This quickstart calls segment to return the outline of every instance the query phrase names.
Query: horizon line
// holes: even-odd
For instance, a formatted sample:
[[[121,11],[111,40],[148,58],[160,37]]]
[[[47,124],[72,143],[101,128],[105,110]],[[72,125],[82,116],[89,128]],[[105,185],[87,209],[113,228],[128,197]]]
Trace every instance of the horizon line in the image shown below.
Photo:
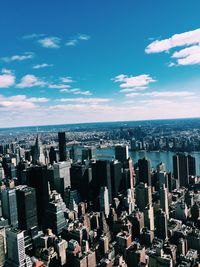
[[[182,117],[178,118],[169,118],[161,119],[163,118],[157,119],[153,119],[135,120],[130,120],[110,121],[101,121],[87,122],[83,122],[77,123],[79,122],[73,123],[66,123],[52,124],[34,125],[17,126],[5,127],[0,127],[0,130],[12,129],[23,128],[27,128],[32,127],[30,128],[39,127],[45,127],[54,126],[58,127],[59,126],[76,125],[94,124],[111,123],[115,123],[138,122],[144,122],[151,121],[149,122],[157,121],[178,120],[185,120],[196,119],[200,119],[200,117]]]

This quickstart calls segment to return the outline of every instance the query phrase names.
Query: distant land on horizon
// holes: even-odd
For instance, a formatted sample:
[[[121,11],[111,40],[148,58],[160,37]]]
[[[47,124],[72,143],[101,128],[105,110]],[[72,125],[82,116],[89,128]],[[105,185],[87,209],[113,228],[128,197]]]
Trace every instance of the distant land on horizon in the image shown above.
[[[79,130],[101,128],[101,129],[109,127],[111,128],[120,127],[126,127],[147,126],[155,126],[160,124],[165,125],[175,125],[179,124],[179,126],[187,124],[189,126],[195,122],[200,128],[200,117],[198,118],[184,118],[170,119],[146,120],[124,121],[120,121],[90,122],[76,123],[70,124],[72,123],[60,124],[44,125],[26,126],[10,127],[0,128],[0,132],[6,132],[10,131],[15,132],[33,132],[56,131],[63,130],[67,131],[74,130]]]

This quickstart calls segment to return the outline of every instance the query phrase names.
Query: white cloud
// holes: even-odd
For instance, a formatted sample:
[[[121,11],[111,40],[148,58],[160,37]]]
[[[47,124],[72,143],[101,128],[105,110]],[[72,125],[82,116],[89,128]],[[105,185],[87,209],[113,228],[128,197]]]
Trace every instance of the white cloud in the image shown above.
[[[120,92],[125,93],[131,92],[142,91],[148,88],[149,87],[142,86],[140,87],[129,88],[121,89]]]
[[[194,93],[193,92],[185,91],[166,91],[160,92],[152,91],[154,92],[146,93],[146,95],[148,95],[158,97],[184,97],[194,95]]]
[[[2,74],[12,74],[12,71],[8,69],[4,68],[1,70]]]
[[[69,88],[72,86],[65,84],[51,84],[51,82],[48,86],[49,88],[58,89],[64,89]]]
[[[2,69],[2,74],[0,74],[0,88],[7,88],[13,86],[15,84],[15,80],[16,78],[14,74],[13,75],[11,71],[6,69]]]
[[[120,86],[120,88],[129,89],[134,89],[135,91],[139,90],[146,89],[149,84],[155,82],[156,82],[156,80],[152,78],[149,74],[145,74],[136,76],[129,76],[122,74],[119,75],[112,79],[115,82],[121,83]]]
[[[46,35],[47,34],[38,34],[34,33],[32,34],[25,35],[21,38],[24,39],[34,39],[42,37]]]
[[[70,90],[68,89],[61,89],[60,92],[63,93],[70,93]]]
[[[48,37],[38,40],[38,43],[45,48],[59,48],[60,46],[61,39],[57,37]]]
[[[53,64],[41,63],[43,64],[38,64],[33,66],[33,69],[38,69],[42,68],[51,67],[53,66]]]
[[[156,91],[151,91],[153,92],[143,93],[134,93],[126,94],[127,97],[144,96],[161,97],[184,97],[193,96],[194,94],[194,92],[184,91],[164,91],[160,92]]]
[[[80,40],[86,41],[90,39],[91,37],[89,35],[85,34],[79,34],[78,37]]]
[[[85,95],[88,96],[93,94],[88,90],[86,91],[80,91],[82,90],[73,92],[75,95]]]
[[[32,109],[36,107],[37,106],[24,95],[18,95],[7,97],[0,95],[0,110],[7,110],[11,111],[12,110],[21,109],[25,110],[28,109]]]
[[[68,46],[75,46],[78,42],[78,40],[74,39],[67,41],[65,45]]]
[[[85,34],[78,34],[76,37],[71,39],[67,41],[65,45],[68,46],[75,46],[81,41],[88,41],[91,37],[89,35]]]
[[[192,47],[185,48],[179,51],[174,53],[172,56],[172,58],[176,58],[177,60],[177,64],[180,65],[189,65],[200,64],[200,45],[196,45],[194,46],[190,46]]]
[[[0,110],[1,114],[0,119],[0,127],[7,127],[31,125],[58,124],[72,123],[91,122],[134,120],[178,118],[195,117],[199,117],[199,99],[181,99],[181,106],[180,103],[180,99],[175,98],[166,99],[160,98],[156,98],[136,101],[135,99],[128,99],[129,103],[125,103],[119,102],[120,103],[106,102],[93,103],[67,102],[60,102],[59,105],[54,102],[47,103],[35,102],[31,102],[31,98],[27,98],[26,96],[14,96],[12,97],[0,97]],[[68,115],[66,117],[66,110]]]
[[[176,63],[172,62],[169,63],[168,66],[171,67],[179,65],[189,65],[200,64],[200,29],[196,29],[196,30],[185,32],[180,34],[176,34],[171,37],[167,39],[161,40],[157,40],[148,45],[144,52],[149,53],[157,53],[169,51],[170,49],[180,47],[186,47],[178,51],[176,51],[172,54],[171,58],[176,60]]]
[[[39,98],[35,97],[33,97],[29,98],[29,101],[32,102],[42,103],[49,102],[49,99],[44,97]]]
[[[96,104],[101,103],[105,103],[110,102],[113,100],[109,98],[60,98],[62,99],[58,99],[58,101],[63,102],[68,102],[83,103]]]
[[[67,76],[65,77],[61,77],[60,80],[64,83],[70,83],[74,82],[72,78],[73,77]]]
[[[134,92],[133,93],[129,93],[124,96],[129,97],[133,97],[137,96],[141,96],[145,95],[140,93]]]
[[[38,86],[38,87],[42,87],[46,85],[47,83],[43,81],[34,75],[28,74],[21,78],[20,84],[19,82],[16,86],[16,87],[21,88],[28,88]]]
[[[14,55],[10,57],[4,57],[0,59],[4,61],[6,62],[17,61],[23,61],[28,59],[32,59],[34,57],[34,53],[32,52],[26,52],[21,55]]]
[[[63,88],[65,89],[61,89],[60,92],[63,93],[70,93],[76,95],[85,95],[88,96],[93,94],[88,90],[86,91],[83,91],[79,88],[67,89]]]
[[[74,88],[69,91],[73,92],[77,92],[81,91],[80,88]]]
[[[171,63],[168,63],[168,67],[173,67],[177,65],[173,62],[169,62]]]
[[[167,39],[161,40],[157,40],[148,45],[146,49],[145,50],[146,53],[158,53],[167,51],[171,49],[172,48],[183,46],[187,46],[200,43],[200,29],[196,29],[196,30],[186,32],[178,34],[176,34],[171,37]]]

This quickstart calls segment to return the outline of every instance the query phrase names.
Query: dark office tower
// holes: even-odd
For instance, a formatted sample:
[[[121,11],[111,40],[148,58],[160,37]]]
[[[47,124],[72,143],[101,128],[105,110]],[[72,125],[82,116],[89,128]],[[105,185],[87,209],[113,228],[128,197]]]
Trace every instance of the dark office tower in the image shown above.
[[[31,161],[31,150],[26,150],[25,153],[24,157],[26,161],[32,162]]]
[[[86,160],[95,159],[96,157],[96,148],[94,147],[84,147],[82,150],[82,162],[84,162]]]
[[[1,193],[2,214],[5,219],[8,219],[10,225],[14,226],[12,227],[17,227],[18,225],[18,214],[16,198],[16,190],[14,189],[4,189]]]
[[[140,184],[136,186],[136,203],[138,208],[142,211],[149,205],[151,206],[152,204],[152,198],[151,187],[146,184],[142,183],[140,183]]]
[[[121,162],[117,161],[119,160],[115,160],[110,163],[111,174],[111,178],[112,194],[112,198],[116,197],[118,193],[119,193],[122,188],[122,166]]]
[[[4,156],[3,159],[2,164],[6,178],[10,178],[11,176],[11,160],[10,156]]]
[[[49,158],[51,166],[54,162],[58,161],[57,160],[56,156],[56,152],[54,148],[54,147],[50,147],[49,154]]]
[[[189,171],[189,175],[194,176],[196,175],[196,162],[195,157],[194,157],[190,155],[187,156],[188,160]]]
[[[132,236],[133,238],[137,237],[137,238],[139,237],[141,233],[143,228],[144,228],[144,213],[137,210],[136,210],[132,212],[128,218],[130,221],[132,225]]]
[[[18,181],[19,183],[17,184],[23,184],[22,179],[22,174],[23,170],[24,170],[28,167],[28,163],[25,161],[20,161],[16,168]]]
[[[44,214],[49,198],[48,180],[48,176],[47,167],[45,166],[32,166],[34,167],[27,168],[26,172],[27,178],[27,182],[28,186],[32,187],[36,189],[36,196],[37,210],[38,224],[41,225],[44,219]]]
[[[58,132],[58,137],[59,147],[60,161],[65,161],[66,159],[66,141],[65,132]]]
[[[0,145],[0,153],[2,156],[4,152],[4,148],[3,145]]]
[[[6,265],[4,266],[15,266],[22,267],[26,266],[25,263],[25,259],[26,257],[25,252],[24,233],[24,232],[19,230],[15,228],[9,229],[11,230],[6,231],[7,250],[6,261]]]
[[[186,155],[184,154],[179,153],[173,156],[173,162],[174,178],[177,179],[180,187],[184,187],[188,186],[189,180],[189,174],[188,159]]]
[[[32,188],[25,185],[20,185],[16,187],[17,204],[18,210],[18,215],[19,229],[24,230],[28,230],[33,227],[36,226],[37,226],[37,212],[36,195],[35,188]]]
[[[141,159],[138,160],[139,176],[139,182],[147,183],[149,187],[151,184],[151,171],[150,160],[145,158]]]
[[[91,186],[92,184],[92,189],[93,199],[96,199],[98,196],[100,192],[100,188],[103,186],[106,186],[108,190],[109,198],[109,202],[111,205],[112,201],[112,196],[111,179],[110,162],[105,160],[97,160],[96,162],[92,164],[92,181]]]
[[[45,221],[44,226],[46,229],[48,228],[52,229],[52,232],[57,235],[61,234],[62,230],[66,225],[66,221],[64,215],[64,211],[66,208],[66,206],[62,199],[60,193],[59,195],[56,191],[52,193],[51,198],[47,206],[45,214]]]
[[[126,146],[122,145],[118,145],[116,146],[115,147],[115,159],[121,162],[122,163],[127,162],[125,161],[129,158],[129,154],[128,147],[126,144]]]
[[[168,231],[167,220],[167,216],[165,212],[160,209],[159,211],[158,209],[155,220],[156,232],[158,237],[163,239],[165,240],[168,236]]]
[[[99,248],[101,255],[104,255],[108,252],[109,248],[109,241],[107,236],[102,235],[99,240]]]
[[[91,196],[90,193],[92,177],[92,171],[90,167],[82,164],[80,164],[76,163],[71,165],[70,174],[71,186],[72,190],[77,190],[81,197],[82,201],[88,200],[87,201],[91,200]]]

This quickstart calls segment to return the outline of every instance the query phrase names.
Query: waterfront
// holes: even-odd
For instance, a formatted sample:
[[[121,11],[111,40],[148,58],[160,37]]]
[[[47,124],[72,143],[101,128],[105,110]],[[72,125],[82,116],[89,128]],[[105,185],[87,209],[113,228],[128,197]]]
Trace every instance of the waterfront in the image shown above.
[[[173,167],[172,158],[174,154],[173,152],[156,152],[138,151],[129,151],[129,155],[132,157],[134,165],[138,160],[139,159],[145,157],[149,158],[151,160],[151,164],[154,169],[160,162],[161,162],[165,163],[166,167],[166,171],[171,172],[173,171]],[[114,159],[114,148],[104,148],[100,149],[97,149],[97,158],[100,159]],[[200,152],[192,152],[191,155],[195,157],[196,161],[196,171],[197,175],[200,175]]]

